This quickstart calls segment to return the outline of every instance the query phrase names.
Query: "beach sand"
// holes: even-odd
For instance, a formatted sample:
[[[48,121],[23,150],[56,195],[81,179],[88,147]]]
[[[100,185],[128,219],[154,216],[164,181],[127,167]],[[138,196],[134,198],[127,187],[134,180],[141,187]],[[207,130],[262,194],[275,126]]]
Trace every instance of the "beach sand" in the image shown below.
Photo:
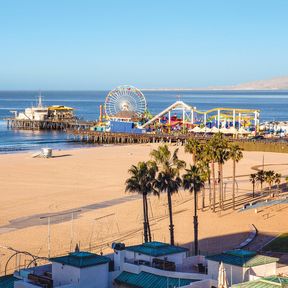
[[[143,241],[142,224],[142,202],[139,196],[125,192],[125,181],[128,176],[128,170],[132,164],[149,159],[149,154],[157,144],[144,144],[142,145],[108,146],[66,151],[53,151],[55,157],[50,159],[32,158],[32,153],[5,155],[0,156],[1,205],[0,214],[0,245],[42,256],[48,256],[48,215],[50,215],[50,256],[64,254],[74,249],[76,243],[80,243],[81,249],[86,249],[96,252],[110,252],[111,242],[123,241],[129,246]],[[288,207],[283,205],[260,209],[257,214],[253,209],[246,212],[234,212],[230,209],[220,212],[213,213],[207,209],[199,210],[199,227],[200,249],[203,253],[211,253],[234,248],[247,238],[253,224],[258,228],[260,236],[255,248],[260,248],[262,239],[266,242],[282,232],[288,232]],[[283,174],[282,183],[288,174],[288,154],[253,152],[244,152],[244,158],[237,166],[237,181],[239,186],[238,201],[253,189],[249,180],[249,174],[255,172],[252,168],[261,165],[264,154],[266,169],[272,169]],[[183,191],[173,196],[175,231],[175,240],[177,244],[185,245],[190,248],[193,240],[193,198],[188,192]],[[169,237],[166,194],[159,197],[151,196],[149,201],[152,231],[154,240],[169,242]],[[224,167],[225,182],[227,199],[231,197],[232,181],[232,163],[230,160]],[[0,248],[0,269],[2,274],[7,258],[13,253],[5,248]],[[187,162],[191,162],[191,155],[184,153],[184,149],[180,146],[179,157]],[[8,264],[10,270],[14,268],[15,258]]]

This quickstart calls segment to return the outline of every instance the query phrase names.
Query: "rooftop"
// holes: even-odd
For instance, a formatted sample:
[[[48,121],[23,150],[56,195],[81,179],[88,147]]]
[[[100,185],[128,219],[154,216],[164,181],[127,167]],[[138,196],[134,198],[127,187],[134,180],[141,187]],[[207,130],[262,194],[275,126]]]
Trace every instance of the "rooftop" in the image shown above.
[[[4,276],[0,277],[0,287],[10,288],[14,288],[14,282],[20,280],[16,278],[12,275],[6,275],[8,276]]]
[[[146,272],[143,272],[143,271],[138,274],[131,273],[123,271],[114,281],[118,284],[124,284],[132,287],[139,288],[155,288],[155,287],[159,288],[176,287],[188,285],[193,282],[195,282],[199,280],[184,279],[161,276]]]
[[[71,253],[67,254],[69,255],[59,257],[51,258],[50,261],[72,266],[80,268],[99,265],[107,263],[110,261],[110,258],[92,253],[88,252],[75,252]]]
[[[288,277],[283,277],[273,276],[269,276],[271,277],[267,277],[256,280],[243,283],[234,285],[231,287],[238,288],[236,287],[247,288],[273,288],[282,287],[288,285]]]
[[[73,108],[61,105],[51,105],[53,106],[49,106],[48,109],[48,110],[63,111],[71,111],[75,109]]]
[[[252,251],[244,250],[238,249],[240,250],[235,250],[227,251],[223,253],[206,257],[208,261],[209,260],[237,266],[246,267],[252,267],[267,264],[276,262],[279,260],[278,258],[261,255],[258,255],[256,252]]]
[[[132,246],[126,247],[126,251],[131,251],[147,255],[156,257],[161,256],[173,254],[180,253],[188,251],[188,249],[183,247],[175,246],[164,243],[153,241],[154,242],[149,242],[139,245]]]

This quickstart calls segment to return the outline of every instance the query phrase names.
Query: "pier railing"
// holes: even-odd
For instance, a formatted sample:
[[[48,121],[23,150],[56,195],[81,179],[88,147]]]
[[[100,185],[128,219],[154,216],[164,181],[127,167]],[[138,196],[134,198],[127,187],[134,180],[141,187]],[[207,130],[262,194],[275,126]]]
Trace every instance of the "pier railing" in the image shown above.
[[[96,122],[90,121],[85,121],[79,120],[75,118],[67,119],[54,119],[36,120],[24,119],[8,118],[3,119],[7,122],[7,127],[10,128],[15,129],[38,130],[68,130],[66,129],[75,130],[84,130],[89,129],[93,126],[94,126]]]
[[[141,134],[121,133],[103,132],[84,130],[69,130],[68,128],[67,132],[69,139],[79,142],[101,144],[119,144],[164,143],[173,143],[177,145],[184,145],[189,138],[197,138],[201,143],[208,140],[214,135],[199,135],[190,133],[184,134],[153,134],[145,133]],[[232,137],[226,136],[229,142],[237,143],[241,147],[247,151],[254,151],[275,152],[288,153],[288,139],[250,139],[246,138],[240,139],[235,139]]]

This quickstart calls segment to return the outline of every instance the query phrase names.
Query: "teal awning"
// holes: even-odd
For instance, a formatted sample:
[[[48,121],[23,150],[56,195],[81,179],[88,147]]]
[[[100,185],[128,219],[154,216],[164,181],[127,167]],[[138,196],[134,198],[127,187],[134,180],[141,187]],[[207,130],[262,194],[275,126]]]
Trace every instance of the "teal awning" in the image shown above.
[[[179,287],[188,285],[199,280],[182,279],[169,277],[161,276],[146,272],[141,272],[138,274],[131,273],[123,271],[114,281],[118,284],[124,284],[128,286],[128,287],[143,288],[156,288]]]

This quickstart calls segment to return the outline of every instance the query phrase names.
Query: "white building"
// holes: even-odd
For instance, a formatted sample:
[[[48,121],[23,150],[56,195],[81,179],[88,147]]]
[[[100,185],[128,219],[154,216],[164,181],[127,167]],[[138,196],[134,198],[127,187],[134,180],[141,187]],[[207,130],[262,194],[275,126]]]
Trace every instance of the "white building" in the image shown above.
[[[51,263],[50,265],[46,265],[46,270],[40,271],[38,266],[36,269],[28,269],[25,276],[25,268],[19,276],[24,280],[15,282],[14,287],[17,288],[39,288],[39,284],[44,285],[49,288],[55,287],[76,288],[109,288],[109,266],[110,258],[87,252],[76,252],[63,256],[50,259]]]
[[[201,256],[188,257],[187,255],[188,249],[181,247],[159,242],[149,242],[139,245],[126,247],[122,245],[116,246],[114,248],[114,270],[120,270],[119,274],[113,281],[115,287],[157,287],[161,288],[172,287],[183,287],[198,282],[204,281],[208,278],[206,274],[200,273],[194,268],[200,263],[202,264],[206,260]],[[206,285],[205,287],[209,288],[212,286]]]
[[[50,259],[51,264],[27,269],[23,269],[13,275],[20,280],[14,282],[14,288],[35,288],[45,284],[47,288],[57,287],[66,288],[101,288],[128,287],[131,285],[136,285],[149,284],[149,287],[161,288],[172,287],[183,287],[198,282],[201,287],[211,288],[210,281],[207,282],[207,275],[203,273],[202,274],[195,270],[195,265],[206,260],[201,256],[191,257],[187,257],[187,249],[185,248],[158,242],[151,242],[127,247],[123,244],[119,243],[113,246],[115,252],[106,257],[87,252],[79,252],[71,253],[65,256]]]
[[[218,276],[219,268],[220,263],[223,262],[226,272],[228,281],[230,286],[234,284],[250,281],[257,278],[262,277],[268,276],[276,274],[276,264],[279,259],[277,258],[260,255],[253,251],[244,250],[235,250],[227,251],[223,253],[211,256],[206,257],[207,261],[208,269],[208,275],[210,279],[217,280]]]
[[[153,241],[155,242],[150,242],[139,245],[132,246],[126,247],[125,252],[125,257],[127,262],[138,264],[145,264],[148,266],[155,266],[156,259],[157,259],[173,263],[175,264],[175,270],[177,265],[181,265],[186,257],[187,259],[187,253],[188,249],[183,247],[175,246],[164,243]],[[161,262],[163,261],[158,261]]]
[[[42,99],[40,95],[39,98],[38,103],[36,107],[27,108],[23,111],[25,112],[21,112],[17,115],[18,114],[15,114],[15,118],[18,120],[30,120],[41,121],[45,120],[48,116],[48,107],[44,107],[42,104]],[[17,113],[16,111],[15,113]]]
[[[21,270],[14,273],[14,277],[0,277],[0,286],[10,280],[9,287],[22,288],[37,288],[41,287],[52,288],[105,288],[144,287],[163,288],[172,287],[195,288],[208,288],[217,287],[217,281],[219,270],[219,264],[222,262],[226,271],[227,279],[230,286],[235,284],[253,280],[265,276],[276,275],[276,263],[278,259],[261,255],[257,255],[256,252],[241,250],[228,251],[224,253],[206,257],[200,255],[188,257],[186,248],[181,247],[159,242],[151,242],[127,247],[121,243],[116,243],[113,245],[114,253],[104,256],[99,255],[87,252],[76,252],[63,256],[50,259],[51,263],[46,265]],[[199,267],[208,267],[203,270],[201,272]]]

